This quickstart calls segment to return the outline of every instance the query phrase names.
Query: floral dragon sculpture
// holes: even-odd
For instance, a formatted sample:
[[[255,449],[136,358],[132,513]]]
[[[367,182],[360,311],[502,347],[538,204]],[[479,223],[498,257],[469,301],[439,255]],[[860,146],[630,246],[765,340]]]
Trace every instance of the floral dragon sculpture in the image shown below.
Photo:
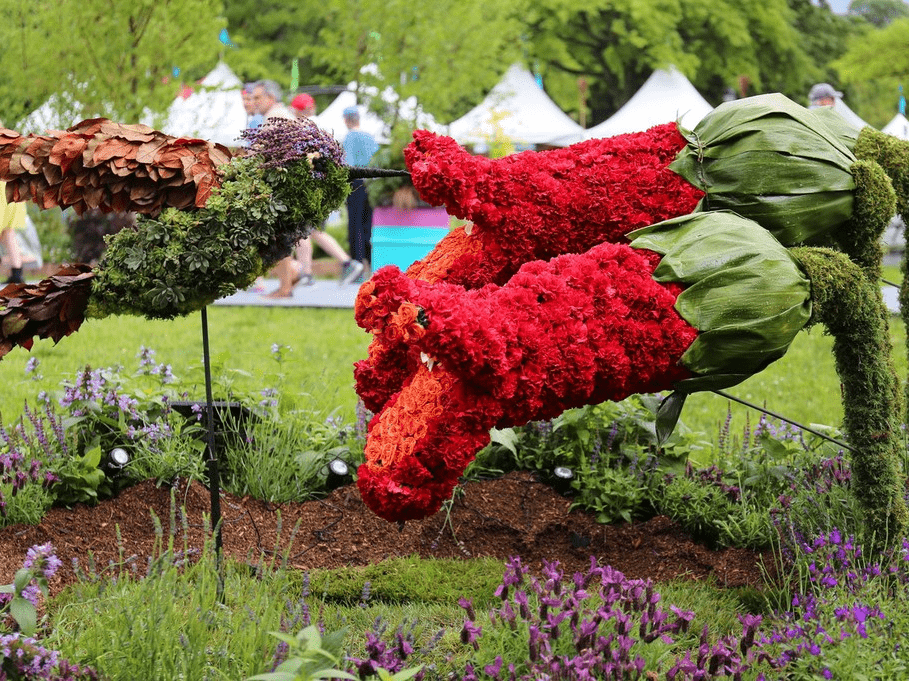
[[[356,389],[374,414],[357,483],[365,502],[381,517],[398,522],[432,515],[448,499],[465,467],[489,440],[489,430],[553,417],[566,409],[643,392],[675,391],[665,403],[670,422],[688,392],[734,385],[782,356],[799,330],[820,321],[838,338],[838,364],[871,363],[876,381],[853,388],[881,408],[871,414],[846,410],[846,429],[862,454],[854,463],[867,510],[882,522],[901,527],[906,523],[893,449],[903,404],[891,366],[880,299],[880,234],[896,208],[903,212],[909,191],[906,146],[869,128],[853,131],[831,115],[806,110],[777,94],[721,105],[690,132],[671,122],[646,131],[494,160],[470,155],[450,139],[419,130],[404,153],[414,185],[424,199],[467,221],[403,274],[394,265],[379,270],[358,292],[356,322],[373,335],[368,357],[355,365]],[[250,153],[232,158],[227,150],[200,140],[173,139],[153,130],[94,119],[64,132],[35,136],[0,129],[0,173],[10,201],[142,212],[138,227],[116,234],[99,266],[72,265],[36,285],[10,285],[0,291],[0,357],[16,345],[31,347],[34,336],[58,339],[76,330],[84,318],[125,312],[164,319],[187,313],[248,284],[344,200],[349,174],[336,143],[311,125],[283,122],[246,133]],[[848,335],[859,325],[872,344]]]

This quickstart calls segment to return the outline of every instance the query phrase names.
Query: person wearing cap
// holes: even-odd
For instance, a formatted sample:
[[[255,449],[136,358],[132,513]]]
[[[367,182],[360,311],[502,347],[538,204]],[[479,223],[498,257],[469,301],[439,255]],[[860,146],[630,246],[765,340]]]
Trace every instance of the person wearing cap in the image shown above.
[[[352,259],[359,271],[355,276],[349,278],[350,272],[342,273],[344,277],[354,281],[363,271],[370,243],[372,222],[372,211],[363,179],[353,179],[351,183],[351,194],[347,197],[348,225],[348,235]],[[372,135],[360,129],[360,111],[355,105],[344,109],[343,115],[348,131],[342,142],[345,154],[345,160],[348,166],[355,167],[367,166],[378,149],[378,145]]]
[[[263,296],[269,298],[283,298],[292,297],[294,287],[298,284],[309,286],[315,284],[312,273],[313,242],[319,245],[325,253],[339,261],[342,266],[342,276],[340,284],[345,285],[351,282],[363,272],[363,265],[353,261],[336,239],[325,231],[324,224],[313,228],[309,237],[300,240],[295,247],[295,254],[281,260],[276,266],[279,283],[279,288]],[[300,121],[316,114],[316,105],[312,96],[306,93],[300,93],[291,100],[291,107]]]
[[[253,89],[253,101],[258,112],[263,115],[265,121],[275,118],[282,118],[295,120],[297,117],[282,101],[282,92],[280,87],[274,80],[262,80],[256,82]]]
[[[835,106],[836,100],[842,98],[843,93],[835,90],[832,85],[824,82],[813,85],[809,93],[809,108],[816,108],[828,106]]]
[[[316,114],[316,104],[314,99],[309,93],[300,93],[293,98],[290,105],[292,110],[299,119],[308,118]]]

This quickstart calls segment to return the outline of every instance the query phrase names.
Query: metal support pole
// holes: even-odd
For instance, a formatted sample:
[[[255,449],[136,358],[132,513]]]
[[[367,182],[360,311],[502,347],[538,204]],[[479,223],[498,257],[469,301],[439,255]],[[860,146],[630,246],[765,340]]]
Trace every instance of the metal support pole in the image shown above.
[[[223,577],[221,573],[222,557],[222,536],[220,498],[220,484],[219,465],[215,439],[214,412],[212,388],[207,311],[207,307],[202,307],[201,314],[203,349],[203,358],[206,392],[207,434],[207,453],[206,466],[209,479],[209,487],[211,503],[211,521],[214,534],[218,579],[219,598],[223,593]]]

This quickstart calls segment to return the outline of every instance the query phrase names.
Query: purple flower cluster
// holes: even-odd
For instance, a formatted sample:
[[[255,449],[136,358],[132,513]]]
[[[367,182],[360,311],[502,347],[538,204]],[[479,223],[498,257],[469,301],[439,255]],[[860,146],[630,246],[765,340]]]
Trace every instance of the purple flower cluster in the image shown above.
[[[394,673],[402,671],[407,664],[408,660],[414,653],[416,620],[408,628],[403,624],[399,626],[391,637],[391,643],[386,641],[388,626],[379,616],[374,622],[371,630],[366,632],[366,658],[349,657],[347,661],[362,680],[377,675],[379,669]],[[441,630],[418,654],[424,654],[433,648],[445,631]],[[422,681],[426,669],[422,669],[413,678],[417,681]]]
[[[37,357],[32,356],[27,362],[24,371],[29,374],[32,374],[31,378],[33,381],[37,381],[41,379],[42,375],[36,371],[40,362]]]
[[[71,664],[56,651],[46,649],[34,638],[22,636],[19,632],[0,636],[0,681],[8,679],[59,681],[84,681],[98,679],[96,672],[90,668]],[[61,564],[50,543],[30,547],[23,563],[23,568],[31,579],[17,594],[37,608],[40,595],[48,580],[54,575]],[[13,595],[1,594],[6,599],[0,598],[0,614]]]
[[[155,442],[171,436],[173,431],[171,425],[165,420],[156,419],[149,421],[149,415],[143,412],[137,399],[122,391],[119,382],[105,370],[94,370],[87,367],[77,375],[74,382],[65,386],[59,405],[75,417],[85,416],[108,418],[111,422],[126,423],[122,434],[131,440],[143,439],[150,442]],[[172,382],[171,366],[155,363],[153,350],[143,347],[139,354],[141,373],[159,376],[163,385]],[[168,404],[165,399],[165,413]],[[92,423],[99,425],[93,418]]]
[[[29,548],[23,565],[32,575],[31,581],[23,588],[21,596],[37,607],[42,592],[38,582],[45,583],[55,575],[61,564],[54,551],[53,547],[49,542],[41,545],[35,545]]]
[[[46,437],[43,425],[34,436],[20,423],[11,434],[0,424],[0,487],[0,517],[7,517],[8,511],[4,489],[9,489],[10,496],[15,497],[28,483],[40,483],[46,488],[58,479],[50,472],[42,472],[42,463],[30,455],[33,445],[32,441],[33,437],[38,440],[45,451],[49,451],[51,446]],[[41,426],[41,420],[26,406],[26,411],[32,423],[36,422]],[[56,421],[54,432],[59,425]]]
[[[820,528],[830,528],[847,521],[848,509],[842,509],[840,502],[851,498],[851,467],[841,452],[835,456],[810,463],[790,483],[790,493],[779,495],[776,505],[770,508],[770,515],[780,542],[780,548],[783,559],[790,565],[801,552],[801,546],[810,545]]]
[[[288,600],[285,602],[286,614],[282,615],[280,629],[281,633],[295,632],[312,625],[312,619],[310,609],[306,599],[310,594],[310,579],[309,574],[305,573],[300,599],[296,602]],[[273,653],[270,669],[271,673],[288,658],[288,644],[281,640]],[[323,624],[320,620],[317,625],[321,633],[325,633]]]
[[[750,669],[750,653],[755,643],[755,638],[762,619],[760,615],[740,615],[739,620],[743,627],[743,634],[739,639],[730,635],[720,637],[716,643],[710,645],[707,626],[703,628],[696,653],[691,650],[686,651],[684,655],[678,658],[666,674],[667,681],[708,679],[723,676],[741,679],[744,672]]]
[[[98,675],[95,670],[87,666],[81,667],[61,658],[58,652],[44,648],[35,638],[23,637],[17,633],[6,635],[0,635],[0,680],[13,679],[28,681],[97,681]]]
[[[276,118],[269,121],[257,128],[244,130],[240,136],[248,142],[250,153],[261,157],[263,168],[272,168],[283,167],[294,161],[305,160],[312,166],[314,178],[321,179],[325,178],[325,164],[329,162],[339,166],[344,166],[344,154],[341,145],[329,134],[309,120],[300,121]]]
[[[466,681],[487,678],[501,680],[561,679],[582,680],[642,678],[645,668],[644,647],[657,642],[670,646],[679,643],[679,637],[687,632],[695,613],[672,606],[665,608],[660,606],[661,597],[649,580],[626,579],[622,573],[608,566],[600,567],[593,556],[588,574],[577,573],[567,581],[556,563],[545,563],[540,579],[530,576],[518,557],[509,561],[501,584],[495,592],[501,603],[489,613],[489,629],[502,628],[524,633],[527,640],[526,662],[506,664],[499,655],[490,664],[468,663],[462,678]],[[711,645],[705,628],[696,653],[688,652],[676,658],[666,673],[666,679],[704,679],[725,675],[737,677],[749,668],[748,658],[762,618],[754,616],[741,617],[744,632],[739,638],[723,637]],[[479,651],[484,628],[477,623],[472,603],[462,598],[460,604],[468,614],[461,632],[461,641]]]
[[[775,440],[783,442],[787,441],[797,443],[807,451],[809,448],[804,438],[804,432],[801,428],[785,422],[776,425],[765,416],[763,414],[754,432],[754,437],[755,441],[759,441],[764,437],[769,437]]]
[[[715,465],[703,469],[699,469],[695,471],[690,462],[686,462],[686,477],[694,478],[707,485],[717,487],[731,502],[738,502],[741,498],[741,491],[740,487],[726,483],[724,479],[724,471]]]
[[[890,647],[894,655],[899,654],[901,635],[892,633],[893,642],[888,641],[888,629],[893,623],[882,607],[886,605],[887,594],[894,594],[894,588],[904,589],[909,583],[909,541],[905,540],[880,562],[867,562],[853,537],[843,535],[835,529],[826,534],[800,543],[801,562],[807,565],[803,589],[792,597],[790,611],[776,615],[769,633],[760,637],[757,644],[757,658],[777,670],[796,666],[826,678],[838,677],[826,661],[828,652],[852,638],[867,639],[873,634],[878,646]]]

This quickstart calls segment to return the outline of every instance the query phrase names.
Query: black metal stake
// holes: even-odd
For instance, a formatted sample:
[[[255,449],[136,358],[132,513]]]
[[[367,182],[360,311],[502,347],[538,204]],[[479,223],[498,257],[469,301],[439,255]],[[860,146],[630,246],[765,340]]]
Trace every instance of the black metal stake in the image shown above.
[[[214,414],[207,314],[207,307],[202,307],[201,312],[203,351],[203,359],[206,389],[207,437],[207,453],[206,466],[209,479],[209,487],[211,503],[211,521],[214,532],[216,559],[218,575],[218,591],[219,599],[223,592],[223,579],[221,574],[222,542],[219,465],[215,439]]]

